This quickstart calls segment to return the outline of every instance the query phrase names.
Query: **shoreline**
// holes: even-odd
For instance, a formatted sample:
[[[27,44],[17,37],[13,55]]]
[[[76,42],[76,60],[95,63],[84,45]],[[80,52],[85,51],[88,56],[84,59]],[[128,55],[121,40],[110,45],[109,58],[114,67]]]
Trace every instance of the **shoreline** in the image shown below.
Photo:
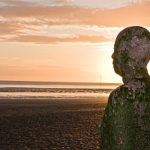
[[[20,150],[28,150],[26,149],[35,150],[41,149],[46,150],[59,150],[63,149],[68,150],[76,150],[78,149],[83,150],[90,149],[99,150],[99,126],[103,113],[103,111],[107,101],[107,97],[94,98],[84,99],[62,99],[64,100],[57,99],[45,100],[41,99],[36,101],[36,99],[32,99],[28,100],[24,99],[16,100],[4,100],[0,99],[0,138],[2,139],[0,142],[0,148],[4,149],[13,150],[11,149]]]

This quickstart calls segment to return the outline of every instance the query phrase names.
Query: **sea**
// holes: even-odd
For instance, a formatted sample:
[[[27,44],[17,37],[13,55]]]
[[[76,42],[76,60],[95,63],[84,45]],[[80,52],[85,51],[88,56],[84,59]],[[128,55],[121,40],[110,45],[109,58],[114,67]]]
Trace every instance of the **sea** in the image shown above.
[[[0,81],[0,99],[63,99],[72,98],[76,99],[83,98],[96,98],[102,96],[108,96],[112,90],[116,88],[120,84],[108,83],[84,83],[64,82],[45,82],[19,81]]]

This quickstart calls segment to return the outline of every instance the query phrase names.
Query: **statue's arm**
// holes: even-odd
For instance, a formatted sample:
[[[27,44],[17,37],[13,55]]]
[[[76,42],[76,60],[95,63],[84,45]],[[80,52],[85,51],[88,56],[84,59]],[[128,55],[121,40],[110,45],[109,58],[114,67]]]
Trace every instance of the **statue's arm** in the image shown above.
[[[129,95],[129,91],[126,89],[116,89],[109,97],[108,104],[107,104],[104,115],[101,127],[101,133],[102,147],[104,147],[100,149],[105,150],[123,150],[127,150],[132,148],[132,140],[134,135],[133,126],[133,121],[134,119],[132,106],[130,103],[132,102],[132,98]]]

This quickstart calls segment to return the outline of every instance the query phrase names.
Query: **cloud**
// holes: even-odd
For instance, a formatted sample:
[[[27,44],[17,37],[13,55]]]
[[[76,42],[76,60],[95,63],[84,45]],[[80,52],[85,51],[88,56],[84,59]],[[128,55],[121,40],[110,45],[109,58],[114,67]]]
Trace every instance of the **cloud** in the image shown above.
[[[109,39],[104,38],[106,37],[98,36],[83,36],[63,38],[52,37],[44,36],[39,36],[30,35],[26,36],[20,36],[12,39],[9,41],[22,42],[28,42],[42,44],[54,44],[64,42],[86,42],[90,43],[91,41],[91,43],[104,42],[108,40]]]
[[[100,0],[102,1],[94,0],[31,0],[1,0],[0,5],[1,6],[18,6],[25,5],[42,6],[74,6],[81,7],[98,8],[109,8],[107,9],[113,8],[117,8],[121,7],[126,6],[129,4],[135,3],[139,3],[139,4],[143,2],[150,1],[148,0],[117,0],[114,1],[110,0]]]
[[[28,1],[24,0],[1,0],[0,3],[0,7],[8,7],[21,6],[29,6],[33,4],[34,3],[30,1],[30,4]]]
[[[26,28],[21,30],[20,32],[24,33],[24,35],[35,35],[40,36],[38,35],[45,36],[50,36],[63,38],[66,37],[83,36],[103,36],[107,38],[108,39],[114,39],[118,33],[118,32],[124,28],[120,27],[100,27],[96,26],[80,25],[47,25],[42,26],[30,25],[31,26],[26,26]]]
[[[0,33],[1,35],[5,35],[14,34],[15,32],[15,35],[18,31],[20,27],[19,25],[15,24],[11,25],[6,23],[0,23]]]
[[[45,7],[39,6],[33,7],[29,6],[19,7],[4,7],[0,9],[0,15],[3,17],[12,19],[17,17],[20,18],[29,18],[33,17],[40,21],[41,21],[46,24],[56,23],[57,24],[80,24],[87,25],[108,26],[126,26],[130,24],[143,22],[142,23],[145,25],[149,25],[149,14],[146,12],[149,12],[150,6],[150,2],[145,2],[147,3],[129,5],[129,6],[113,9],[101,9],[91,8],[71,7],[67,6],[59,7]]]
[[[3,41],[27,42],[42,43],[48,43],[71,42],[89,42],[93,43],[97,42],[110,41],[114,39],[120,30],[124,27],[132,25],[141,25],[146,27],[150,26],[149,17],[148,13],[150,9],[150,2],[144,2],[140,4],[134,4],[130,5],[119,8],[113,9],[107,9],[87,8],[68,6],[63,6],[59,7],[55,6],[52,7],[48,6],[41,6],[37,5],[33,6],[29,5],[29,2],[25,1],[20,1],[15,0],[16,5],[12,7],[2,7],[0,10],[0,32],[1,36],[0,40]],[[33,3],[36,1],[32,1]]]

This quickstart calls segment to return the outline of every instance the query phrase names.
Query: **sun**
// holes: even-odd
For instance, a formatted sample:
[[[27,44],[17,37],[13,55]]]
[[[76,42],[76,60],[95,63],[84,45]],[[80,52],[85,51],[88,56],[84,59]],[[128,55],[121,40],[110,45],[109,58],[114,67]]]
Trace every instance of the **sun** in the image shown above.
[[[148,72],[150,76],[150,61],[147,66]]]

